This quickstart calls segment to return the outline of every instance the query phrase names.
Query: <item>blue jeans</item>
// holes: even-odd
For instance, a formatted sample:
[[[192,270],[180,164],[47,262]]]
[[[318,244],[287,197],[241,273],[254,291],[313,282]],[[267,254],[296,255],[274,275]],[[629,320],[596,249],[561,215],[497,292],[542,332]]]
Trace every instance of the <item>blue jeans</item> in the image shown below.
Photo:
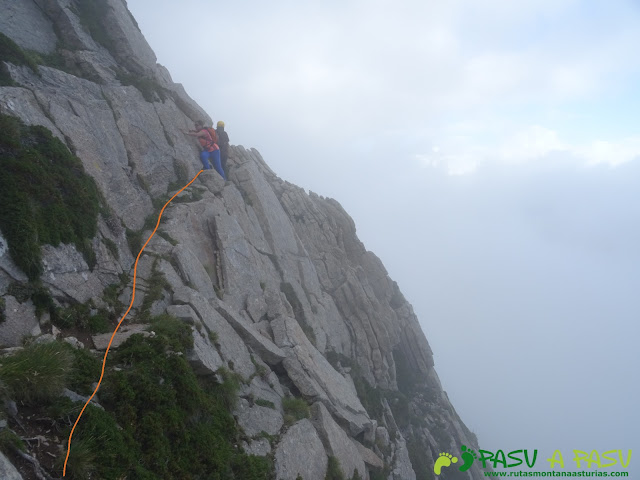
[[[207,170],[212,168],[209,162],[209,160],[211,152],[209,152],[205,150],[204,150],[200,152],[200,158],[203,165],[203,170]]]
[[[220,150],[216,150],[211,152],[201,151],[200,158],[203,164],[204,169],[211,169],[209,161],[210,159],[216,170],[221,176],[225,180],[227,180],[221,165]]]

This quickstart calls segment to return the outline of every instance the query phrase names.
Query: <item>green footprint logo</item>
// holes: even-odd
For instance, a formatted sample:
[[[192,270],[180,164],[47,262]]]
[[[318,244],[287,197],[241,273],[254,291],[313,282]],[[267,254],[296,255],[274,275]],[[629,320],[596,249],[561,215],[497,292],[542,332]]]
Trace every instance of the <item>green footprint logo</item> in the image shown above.
[[[452,463],[456,463],[459,459],[448,453],[439,453],[439,457],[435,463],[434,467],[434,471],[436,475],[440,475],[442,467],[449,467]]]
[[[459,470],[462,472],[468,471],[476,458],[477,460],[477,455],[475,451],[469,448],[462,444],[461,448],[462,452],[461,456],[464,463],[460,466]]]

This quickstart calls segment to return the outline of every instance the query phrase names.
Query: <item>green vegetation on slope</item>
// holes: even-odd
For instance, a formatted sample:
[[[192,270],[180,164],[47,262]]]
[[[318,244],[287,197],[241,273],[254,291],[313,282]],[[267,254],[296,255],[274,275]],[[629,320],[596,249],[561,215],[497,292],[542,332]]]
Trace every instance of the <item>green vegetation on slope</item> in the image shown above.
[[[247,456],[233,446],[238,443],[240,433],[228,409],[229,394],[235,397],[236,384],[230,374],[225,373],[226,380],[222,385],[200,379],[194,373],[183,354],[193,343],[189,326],[171,317],[164,316],[152,322],[156,336],[149,338],[135,335],[119,348],[113,360],[122,370],[108,374],[100,397],[107,409],[114,412],[115,420],[123,429],[123,435],[129,436],[134,442],[132,461],[123,468],[115,459],[110,468],[119,469],[118,476],[133,475],[136,463],[149,472],[149,478],[225,478],[268,479],[272,468],[265,458]]]
[[[191,329],[185,323],[167,315],[150,318],[155,337],[131,336],[110,358],[99,395],[103,410],[93,405],[87,407],[74,433],[66,478],[75,479],[98,478],[103,480],[136,479],[225,479],[268,480],[273,477],[273,465],[269,459],[244,454],[237,446],[242,436],[230,411],[236,399],[240,384],[235,374],[220,370],[223,383],[197,377],[184,357],[187,350],[192,347]],[[91,385],[100,377],[101,359],[86,350],[76,350],[63,343],[53,342],[48,344],[33,344],[0,362],[0,397],[19,400],[19,411],[26,405],[30,405],[30,418],[39,418],[36,422],[23,418],[33,428],[45,419],[46,428],[55,430],[57,437],[66,440],[83,404],[58,395],[66,387],[87,396],[93,391]],[[4,437],[0,438],[0,449],[8,453],[24,447],[10,428],[4,428]],[[61,476],[65,452],[49,467],[53,476]]]
[[[93,179],[85,173],[82,164],[59,139],[55,138],[46,128],[39,126],[26,126],[16,118],[0,114],[0,229],[7,240],[10,254],[16,265],[22,269],[32,281],[37,279],[42,272],[41,253],[40,246],[45,244],[74,243],[83,254],[91,269],[95,264],[95,257],[90,241],[95,235],[100,202],[99,191]]]
[[[33,71],[37,73],[38,69],[37,65],[31,57],[24,51],[12,40],[4,34],[0,33],[0,62],[7,62],[17,65],[25,65],[30,67]],[[5,65],[0,63],[0,86],[13,86],[14,83]]]

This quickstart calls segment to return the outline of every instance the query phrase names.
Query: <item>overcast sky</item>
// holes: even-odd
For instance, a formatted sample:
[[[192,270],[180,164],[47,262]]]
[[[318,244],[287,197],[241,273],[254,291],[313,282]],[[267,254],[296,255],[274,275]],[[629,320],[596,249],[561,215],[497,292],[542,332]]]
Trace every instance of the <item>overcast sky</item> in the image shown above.
[[[633,1],[525,0],[377,0],[237,2],[128,0],[129,6],[159,60],[214,120],[225,120],[232,143],[257,148],[281,178],[339,201],[355,220],[361,241],[380,258],[414,307],[435,354],[436,368],[455,408],[486,450],[538,449],[543,460],[560,448],[568,461],[572,450],[635,449],[640,456],[640,349],[640,59],[640,5]],[[627,471],[638,472],[638,457]]]

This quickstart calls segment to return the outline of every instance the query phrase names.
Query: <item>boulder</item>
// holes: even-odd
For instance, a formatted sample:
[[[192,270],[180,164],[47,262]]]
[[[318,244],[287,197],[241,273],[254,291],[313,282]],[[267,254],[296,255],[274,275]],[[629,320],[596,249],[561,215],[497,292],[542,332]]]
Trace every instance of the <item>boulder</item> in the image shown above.
[[[235,314],[231,308],[219,301],[216,309],[228,322],[243,339],[254,351],[258,353],[263,360],[270,365],[277,365],[286,357],[285,352],[268,339],[263,336],[252,324],[240,316]]]
[[[23,480],[23,478],[18,471],[5,455],[0,451],[0,477],[4,480]]]
[[[240,399],[233,413],[241,427],[248,436],[253,436],[265,432],[270,435],[278,435],[284,423],[282,414],[277,410],[255,404],[251,407],[249,402],[245,399]]]
[[[257,438],[259,439],[252,440],[248,442],[242,442],[242,445],[245,452],[250,455],[263,456],[268,456],[271,452],[271,446],[268,440],[264,438]]]
[[[331,413],[349,425],[351,435],[355,436],[371,428],[372,423],[363,407],[351,382],[333,368],[326,359],[310,342],[295,319],[287,317],[279,317],[271,322],[276,344],[286,353],[287,357],[283,362],[288,375],[303,395],[323,402]]]
[[[110,350],[118,347],[134,334],[141,334],[144,336],[151,336],[151,332],[147,331],[150,325],[144,324],[129,324],[123,323],[116,333],[111,344]],[[112,333],[101,334],[92,336],[93,342],[97,350],[106,350],[112,335]]]
[[[277,480],[295,480],[298,475],[307,480],[324,479],[327,471],[328,458],[318,434],[309,420],[303,419],[292,426],[283,436],[276,448],[275,456],[275,471]]]
[[[327,453],[337,458],[340,463],[343,472],[347,478],[351,478],[356,468],[362,476],[366,472],[364,462],[357,447],[344,431],[333,419],[331,415],[323,404],[318,402],[312,406],[312,421],[323,442]]]
[[[208,332],[215,333],[218,339],[220,354],[228,368],[238,373],[242,376],[247,379],[255,372],[255,368],[246,345],[230,325],[200,293],[188,287],[183,287],[174,292],[173,302],[191,306],[196,313]]]
[[[4,313],[5,321],[0,324],[0,346],[10,347],[22,345],[22,341],[25,336],[30,335],[34,328],[40,325],[35,315],[35,308],[30,300],[22,304],[17,301],[15,297],[8,295],[3,297],[4,301]]]

